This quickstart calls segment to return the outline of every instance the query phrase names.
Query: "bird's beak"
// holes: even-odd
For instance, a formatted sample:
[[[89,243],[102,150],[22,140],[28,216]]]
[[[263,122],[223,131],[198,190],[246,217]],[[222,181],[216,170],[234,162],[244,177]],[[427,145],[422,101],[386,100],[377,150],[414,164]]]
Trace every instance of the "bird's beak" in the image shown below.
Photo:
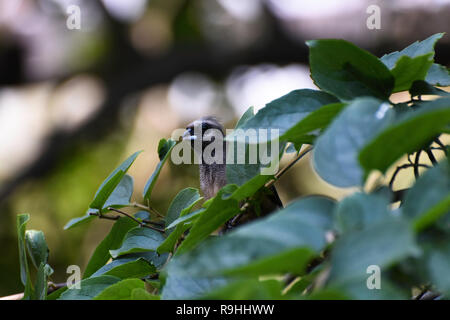
[[[193,135],[192,136],[189,130],[186,130],[183,135],[183,140],[196,140],[197,138],[197,136]]]

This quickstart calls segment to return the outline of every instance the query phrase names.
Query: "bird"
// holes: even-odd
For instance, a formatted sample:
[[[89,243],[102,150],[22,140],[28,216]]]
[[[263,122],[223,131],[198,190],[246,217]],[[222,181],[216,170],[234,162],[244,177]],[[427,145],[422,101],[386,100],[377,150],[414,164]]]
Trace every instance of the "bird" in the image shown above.
[[[214,197],[220,189],[227,184],[226,165],[226,153],[225,132],[223,127],[216,117],[212,116],[205,116],[188,124],[183,135],[183,141],[191,141],[191,146],[194,151],[201,159],[199,166],[199,173],[200,187],[206,200]],[[235,217],[226,223],[225,230],[231,229],[237,223],[242,224],[252,220],[259,216],[264,216],[284,207],[275,188],[273,185],[269,188],[263,187],[257,195],[261,197],[259,200],[259,208],[253,208],[250,210],[246,210],[246,217],[239,215]],[[212,157],[217,156],[212,160],[205,159],[205,151],[212,142],[222,145],[222,149],[216,149],[223,154],[216,154],[212,153]]]

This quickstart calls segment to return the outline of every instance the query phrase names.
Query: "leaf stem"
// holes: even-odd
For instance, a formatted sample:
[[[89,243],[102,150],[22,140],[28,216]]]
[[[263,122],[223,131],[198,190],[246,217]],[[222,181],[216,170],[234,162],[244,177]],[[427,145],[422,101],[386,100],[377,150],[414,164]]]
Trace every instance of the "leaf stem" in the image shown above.
[[[306,149],[298,153],[298,155],[291,160],[288,165],[287,165],[278,172],[275,174],[274,179],[271,180],[267,183],[266,183],[265,187],[269,188],[270,187],[288,170],[298,161],[302,158],[313,149],[313,146],[308,146]]]
[[[114,211],[123,215],[131,219],[137,223],[139,224],[139,226],[148,228],[164,233],[164,230],[148,225],[137,219],[131,215],[125,212],[118,209],[111,207],[109,207],[106,209]]]
[[[145,205],[134,202],[130,204],[130,206],[142,209],[151,213],[153,213],[160,217],[160,218],[164,218],[164,216],[155,209],[149,206],[145,206]]]

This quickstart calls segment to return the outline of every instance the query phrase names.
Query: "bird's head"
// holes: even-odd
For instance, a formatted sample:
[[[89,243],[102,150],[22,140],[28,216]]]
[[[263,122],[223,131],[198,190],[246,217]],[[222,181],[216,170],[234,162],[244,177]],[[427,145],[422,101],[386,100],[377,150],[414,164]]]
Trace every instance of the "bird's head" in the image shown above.
[[[194,121],[187,125],[186,130],[183,135],[183,140],[187,140],[191,141],[191,145],[193,149],[196,144],[204,149],[207,145],[211,143],[217,139],[223,141],[224,133],[223,127],[218,120],[214,117],[209,116],[207,117],[203,117],[199,119]]]

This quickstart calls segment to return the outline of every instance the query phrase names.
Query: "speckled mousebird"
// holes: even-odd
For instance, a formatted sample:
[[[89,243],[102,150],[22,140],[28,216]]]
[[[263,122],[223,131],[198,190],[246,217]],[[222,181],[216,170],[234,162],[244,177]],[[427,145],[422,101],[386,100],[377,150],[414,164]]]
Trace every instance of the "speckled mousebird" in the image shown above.
[[[194,143],[197,140],[197,146],[201,151],[203,157],[203,152],[214,139],[220,139],[223,147],[222,161],[213,162],[208,164],[204,160],[199,165],[199,170],[200,186],[206,200],[207,199],[214,197],[221,188],[227,184],[226,169],[226,145],[223,140],[225,135],[224,128],[215,117],[207,116],[194,121],[187,126],[182,140],[190,140],[192,148],[199,154],[200,150],[196,150]],[[265,215],[283,206],[275,188],[273,186],[265,192],[262,200],[260,214]],[[207,134],[214,131],[208,129],[216,129],[216,134],[212,137]]]

